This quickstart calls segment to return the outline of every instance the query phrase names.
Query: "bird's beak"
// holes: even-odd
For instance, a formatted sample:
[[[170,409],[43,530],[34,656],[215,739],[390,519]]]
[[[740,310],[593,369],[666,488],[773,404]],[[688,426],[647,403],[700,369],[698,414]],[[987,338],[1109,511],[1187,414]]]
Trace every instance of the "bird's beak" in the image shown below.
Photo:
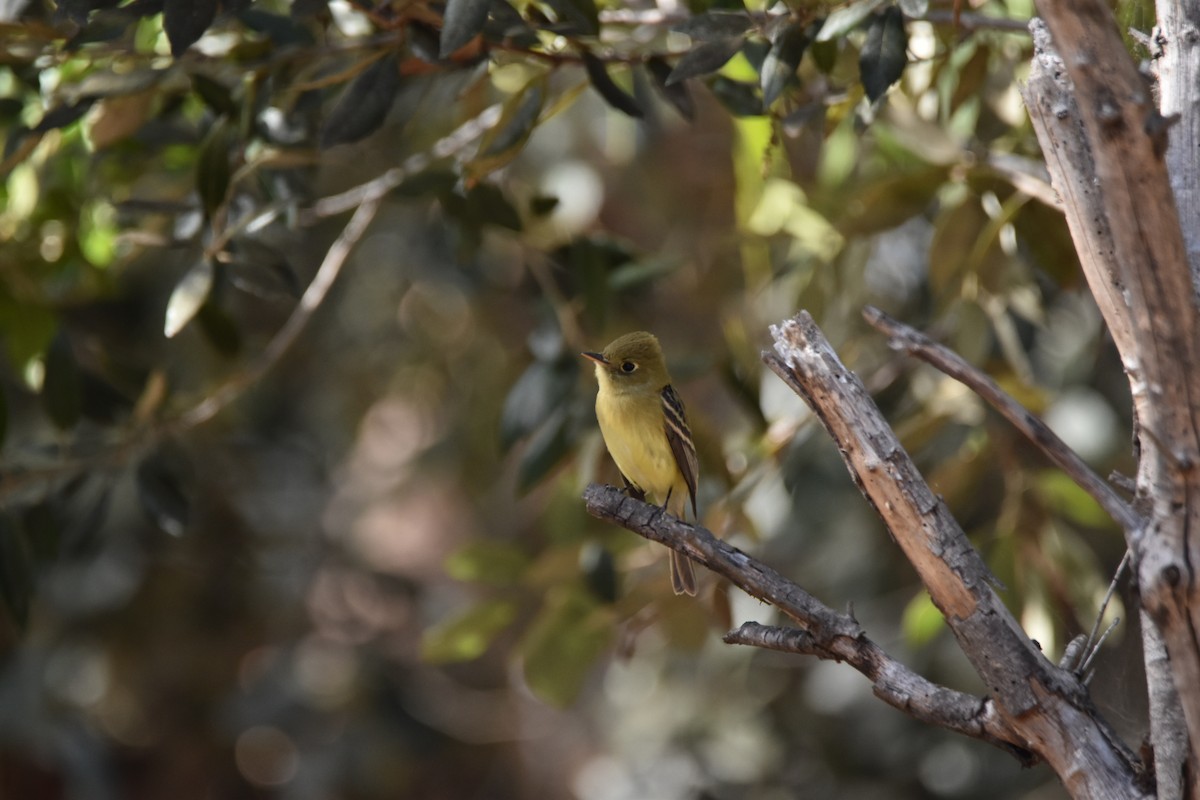
[[[585,358],[598,364],[607,367],[612,367],[611,363],[605,358],[603,354],[594,352],[584,352],[579,354]]]

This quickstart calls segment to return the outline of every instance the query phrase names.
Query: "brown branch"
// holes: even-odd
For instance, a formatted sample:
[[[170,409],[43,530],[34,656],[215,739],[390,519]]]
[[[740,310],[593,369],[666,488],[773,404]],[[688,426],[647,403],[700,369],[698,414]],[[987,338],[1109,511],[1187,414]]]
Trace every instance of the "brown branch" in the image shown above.
[[[763,356],[769,367],[806,400],[837,445],[854,480],[881,517],[925,585],[969,661],[987,685],[1002,717],[1025,739],[1026,747],[1051,764],[1073,796],[1095,798],[1142,797],[1139,763],[1095,709],[1076,676],[1050,663],[1022,630],[992,588],[992,577],[941,500],[934,496],[856,375],[847,370],[808,314],[802,313],[772,329],[776,352]]]
[[[864,637],[854,640],[851,646],[834,651],[821,647],[807,630],[763,625],[756,622],[747,622],[722,637],[727,644],[739,644],[845,662],[872,681],[874,694],[888,704],[920,721],[990,743],[1013,755],[1025,766],[1033,766],[1038,760],[1032,753],[1014,744],[1014,734],[1003,721],[989,698],[982,698],[934,684],[897,661],[874,642]]]
[[[864,319],[875,328],[888,336],[890,347],[922,360],[968,387],[996,410],[1093,498],[1125,530],[1132,536],[1143,526],[1143,520],[1126,502],[1043,422],[1020,404],[991,378],[974,367],[957,354],[914,329],[892,318],[872,305],[863,310]]]
[[[704,528],[683,522],[658,507],[631,497],[615,487],[590,484],[583,494],[588,512],[683,553],[761,601],[773,605],[799,624],[803,629],[783,629],[748,623],[725,637],[726,642],[808,654],[848,663],[872,680],[876,694],[890,704],[920,720],[976,738],[1002,748],[1027,765],[1036,761],[990,700],[956,692],[929,682],[896,661],[866,636],[856,619],[831,609],[768,566],[719,539]]]

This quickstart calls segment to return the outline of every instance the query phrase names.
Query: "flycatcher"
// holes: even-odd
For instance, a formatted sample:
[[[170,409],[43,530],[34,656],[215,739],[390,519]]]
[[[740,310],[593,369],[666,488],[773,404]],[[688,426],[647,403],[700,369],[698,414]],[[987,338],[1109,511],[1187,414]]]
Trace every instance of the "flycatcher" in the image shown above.
[[[596,412],[604,441],[628,488],[643,494],[648,493],[679,518],[683,518],[687,499],[691,502],[693,517],[696,517],[696,491],[698,476],[698,459],[682,403],[672,386],[660,345],[656,337],[646,331],[625,334],[608,345],[602,353],[588,352],[580,354],[594,362],[599,387],[596,403]],[[670,550],[672,585],[676,594],[696,595],[696,579],[692,563],[686,556]]]

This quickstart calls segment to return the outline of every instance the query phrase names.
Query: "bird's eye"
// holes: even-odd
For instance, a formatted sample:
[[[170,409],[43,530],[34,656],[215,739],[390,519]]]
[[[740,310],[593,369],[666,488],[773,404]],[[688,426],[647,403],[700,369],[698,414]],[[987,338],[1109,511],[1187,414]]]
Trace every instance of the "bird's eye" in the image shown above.
[[[637,365],[634,362],[626,361],[621,364],[621,369],[624,373],[628,374],[633,372],[637,369]]]

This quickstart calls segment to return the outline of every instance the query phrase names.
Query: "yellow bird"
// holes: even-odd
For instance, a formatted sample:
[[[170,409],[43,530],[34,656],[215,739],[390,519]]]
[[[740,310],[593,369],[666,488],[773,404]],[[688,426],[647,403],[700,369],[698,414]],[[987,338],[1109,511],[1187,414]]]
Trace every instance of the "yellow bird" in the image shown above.
[[[677,517],[683,518],[687,499],[691,501],[692,513],[696,518],[696,491],[698,476],[698,459],[682,403],[673,387],[657,337],[647,332],[633,332],[614,340],[601,353],[587,352],[580,354],[594,362],[599,388],[596,403],[596,412],[604,441],[628,488],[652,496]],[[692,563],[686,556],[670,550],[672,585],[676,594],[696,595],[696,579]]]

